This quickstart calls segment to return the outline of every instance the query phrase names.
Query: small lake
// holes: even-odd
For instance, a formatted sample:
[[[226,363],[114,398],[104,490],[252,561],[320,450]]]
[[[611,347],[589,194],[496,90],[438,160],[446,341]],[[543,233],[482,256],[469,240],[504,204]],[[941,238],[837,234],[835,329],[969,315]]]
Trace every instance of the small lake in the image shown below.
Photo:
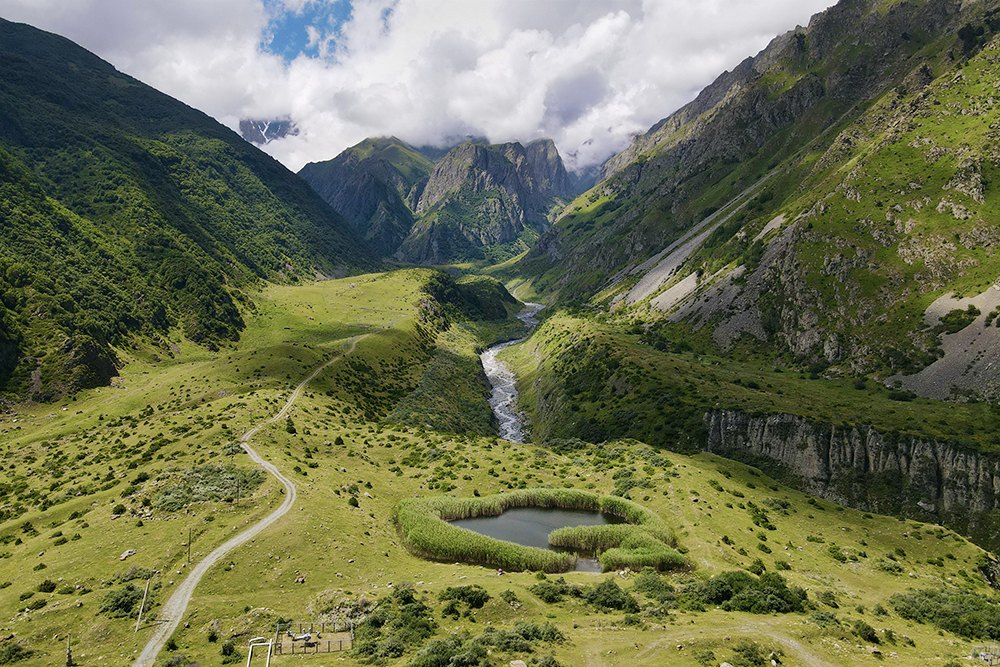
[[[522,545],[557,551],[563,551],[580,554],[575,569],[579,571],[601,572],[601,567],[593,555],[550,546],[548,542],[548,534],[558,528],[567,527],[603,525],[623,522],[618,517],[595,511],[551,508],[527,507],[510,509],[498,516],[482,517],[450,521],[451,525],[494,538]]]

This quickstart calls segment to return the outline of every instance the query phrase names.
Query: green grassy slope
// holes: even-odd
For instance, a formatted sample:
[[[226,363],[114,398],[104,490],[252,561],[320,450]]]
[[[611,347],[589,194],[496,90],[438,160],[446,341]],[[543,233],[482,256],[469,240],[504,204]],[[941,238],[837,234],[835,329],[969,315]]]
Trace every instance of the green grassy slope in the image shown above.
[[[928,399],[893,400],[893,392],[877,383],[825,377],[774,363],[767,355],[742,347],[739,362],[720,354],[709,341],[688,337],[677,329],[653,329],[648,333],[638,326],[626,332],[616,323],[584,315],[560,313],[545,320],[525,343],[504,353],[517,370],[524,403],[530,414],[536,440],[572,437],[598,442],[608,438],[632,437],[657,446],[696,448],[703,442],[702,425],[704,413],[713,408],[736,410],[754,414],[782,413],[801,416],[817,423],[844,426],[861,423],[870,424],[880,431],[959,443],[973,450],[1000,451],[998,411],[987,403],[952,404]]]
[[[986,13],[994,3],[978,4],[958,13],[939,3],[894,3],[890,12],[884,3],[858,1],[842,2],[818,17],[809,28],[779,37],[764,52],[722,76],[689,105],[653,127],[606,167],[607,179],[575,201],[519,264],[507,270],[510,275],[531,276],[538,291],[559,295],[562,300],[586,299],[623,278],[619,272],[637,265],[669,244],[693,225],[769,174],[764,198],[738,222],[771,215],[815,184],[817,161],[868,109],[874,100],[900,87],[915,95],[926,82],[921,69],[926,63],[937,77],[964,57],[965,41],[956,35],[963,25],[984,26],[987,39],[992,31]],[[822,174],[843,161],[820,163]],[[723,240],[737,234],[743,225],[734,225]],[[741,258],[739,250],[720,264]]]
[[[205,115],[142,84],[65,39],[23,25],[2,21],[0,25],[0,183],[4,193],[0,242],[0,290],[3,294],[8,344],[0,372],[1,388],[11,396],[47,400],[75,387],[106,383],[117,361],[109,346],[125,344],[136,332],[155,338],[178,326],[190,340],[211,344],[237,338],[244,324],[237,302],[246,298],[240,292],[262,279],[287,280],[350,272],[374,265],[370,252],[339,217],[300,179]]]
[[[184,342],[173,359],[130,358],[116,387],[91,390],[49,408],[22,408],[2,427],[4,459],[15,462],[17,474],[2,488],[4,507],[20,503],[28,511],[0,522],[0,607],[6,610],[1,631],[27,653],[14,663],[26,667],[63,661],[65,634],[72,634],[74,659],[83,664],[130,660],[150,636],[157,608],[185,573],[189,528],[194,561],[280,500],[279,489],[269,480],[239,501],[226,494],[177,509],[162,500],[195,467],[232,463],[246,471],[248,463],[227,448],[243,429],[279,409],[291,386],[361,333],[372,332],[310,385],[288,420],[258,433],[254,446],[297,482],[300,500],[286,518],[208,572],[161,662],[220,664],[224,644],[231,640],[244,661],[247,638],[270,634],[278,617],[308,621],[343,619],[380,603],[376,617],[390,620],[371,644],[380,664],[405,666],[458,633],[513,632],[518,622],[553,624],[566,639],[554,642],[552,633],[529,633],[530,640],[483,638],[492,654],[471,652],[468,664],[483,665],[553,655],[560,665],[661,665],[668,650],[673,664],[693,667],[708,659],[733,662],[755,650],[781,652],[787,664],[870,665],[872,639],[905,664],[965,656],[984,630],[951,625],[945,629],[909,618],[911,604],[894,596],[912,589],[969,592],[984,604],[998,604],[981,571],[983,551],[953,533],[932,525],[857,512],[788,489],[747,466],[708,455],[685,456],[625,440],[594,446],[567,439],[546,448],[389,423],[394,392],[417,383],[442,316],[458,328],[474,294],[424,270],[335,280],[308,286],[271,286],[255,298],[258,306],[236,348],[218,355]],[[398,501],[415,496],[469,496],[544,485],[625,495],[653,512],[673,531],[695,569],[659,578],[573,572],[565,575],[568,593],[556,601],[560,582],[523,572],[497,577],[495,569],[423,560],[405,551],[392,522]],[[761,567],[806,592],[804,612],[759,614],[723,608],[712,574]],[[121,617],[109,603],[128,608],[131,592],[151,573],[153,616],[134,634],[136,599]],[[481,606],[450,605],[448,587],[480,585],[488,597]],[[484,283],[473,290],[486,310],[505,310],[504,301],[482,303],[494,287]],[[358,623],[355,635],[362,649],[379,626]],[[327,656],[348,665],[368,664],[364,653]],[[377,377],[350,384],[364,366],[385,368]],[[610,585],[595,586],[611,577],[627,597],[615,597]],[[414,586],[414,601],[392,591]],[[402,619],[394,610],[405,603],[410,616]],[[118,502],[127,513],[111,518]],[[616,599],[626,607],[607,610]],[[127,548],[138,552],[121,562]]]

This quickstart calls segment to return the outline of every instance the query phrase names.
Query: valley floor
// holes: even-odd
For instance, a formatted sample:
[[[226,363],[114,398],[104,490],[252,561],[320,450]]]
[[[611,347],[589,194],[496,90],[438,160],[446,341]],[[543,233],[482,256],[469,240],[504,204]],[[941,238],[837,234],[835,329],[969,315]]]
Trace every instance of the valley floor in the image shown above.
[[[900,616],[908,589],[954,589],[994,598],[978,567],[983,551],[963,538],[938,526],[859,512],[785,488],[751,467],[704,453],[687,457],[628,439],[596,445],[567,441],[551,447],[503,442],[483,428],[456,433],[434,425],[459,422],[448,406],[486,403],[480,384],[458,385],[456,376],[486,339],[508,337],[517,325],[515,318],[483,324],[458,321],[430,332],[421,303],[426,272],[406,271],[290,287],[272,287],[255,298],[257,309],[239,345],[213,353],[177,340],[177,350],[123,350],[128,362],[114,384],[55,405],[25,407],[3,418],[0,449],[9,472],[0,483],[0,664],[63,665],[68,641],[77,665],[130,665],[167,620],[177,622],[156,662],[176,666],[244,663],[250,637],[273,637],[279,620],[340,622],[377,602],[389,609],[412,585],[414,614],[428,620],[422,634],[391,615],[372,661],[353,652],[273,658],[274,664],[433,664],[420,648],[458,632],[480,637],[487,628],[513,630],[518,622],[551,623],[566,637],[562,643],[538,639],[514,648],[497,646],[482,659],[501,666],[512,660],[602,666],[754,664],[774,651],[784,665],[924,665],[967,664],[975,640]],[[604,611],[574,594],[549,603],[538,596],[539,575],[421,559],[405,549],[394,522],[396,505],[404,498],[438,494],[472,497],[538,485],[622,493],[655,512],[674,529],[692,568],[662,578],[677,595],[663,602],[635,589],[638,572],[565,573],[564,583],[588,588],[610,578],[642,604],[641,612]],[[685,592],[717,573],[757,566],[806,590],[810,607],[805,613],[751,614],[699,602]],[[249,441],[262,458],[294,482],[297,493],[286,515],[208,567],[181,616],[166,613],[165,601],[214,548],[262,520],[289,499],[288,490],[271,476],[254,476],[255,465],[237,445],[249,428],[270,419]],[[489,600],[451,613],[441,594],[456,586],[481,585]],[[147,580],[151,581],[149,613],[135,632],[139,598]],[[294,387],[321,369],[291,404]],[[458,392],[443,402],[439,388]]]

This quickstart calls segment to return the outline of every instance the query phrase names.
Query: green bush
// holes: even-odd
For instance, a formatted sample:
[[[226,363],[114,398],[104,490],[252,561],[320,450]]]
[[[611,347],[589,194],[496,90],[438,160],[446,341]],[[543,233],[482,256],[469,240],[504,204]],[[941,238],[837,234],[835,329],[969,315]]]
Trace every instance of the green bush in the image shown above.
[[[56,583],[48,579],[46,579],[38,585],[37,590],[43,593],[50,593],[56,591]]]
[[[12,640],[7,640],[0,644],[0,665],[9,665],[29,658],[34,652],[30,649],[25,647],[21,644]]]
[[[237,663],[242,661],[242,653],[238,651],[232,641],[228,640],[222,644],[220,653],[223,658],[221,662],[223,665]]]
[[[518,606],[521,602],[515,592],[509,589],[505,589],[500,595],[501,599],[508,604],[514,606]]]
[[[900,617],[922,623],[932,624],[942,629],[970,639],[983,639],[1000,640],[1000,601],[978,593],[949,588],[910,590],[908,592],[894,595],[889,599],[889,603]]]
[[[579,586],[568,584],[562,576],[554,581],[544,580],[529,587],[529,591],[536,595],[545,602],[550,604],[562,601],[564,596],[581,597],[583,593],[583,589]]]
[[[449,587],[439,594],[439,599],[443,601],[455,601],[463,603],[474,609],[482,608],[489,600],[490,596],[485,589],[478,585],[467,585],[469,586]]]
[[[611,577],[597,584],[584,590],[583,595],[584,600],[599,610],[604,611],[622,611],[634,613],[639,611],[639,605],[633,596],[623,591]]]
[[[879,640],[878,636],[874,628],[862,620],[858,620],[854,622],[853,631],[856,635],[864,641],[875,644],[877,644]]]
[[[257,468],[243,468],[226,464],[215,465],[210,464],[187,469],[172,468],[167,471],[167,480],[176,482],[165,487],[154,499],[153,505],[156,509],[167,512],[174,512],[192,503],[214,501],[222,501],[229,502],[235,500],[238,486],[241,497],[248,497],[266,478],[266,473]]]
[[[811,614],[810,619],[815,623],[821,627],[839,626],[839,621],[836,616],[836,615],[831,612],[823,611],[816,611]]]
[[[734,667],[761,667],[767,664],[766,657],[767,653],[759,644],[746,640],[740,640],[733,648],[734,654],[731,662]]]
[[[675,588],[667,579],[660,575],[652,568],[644,568],[634,580],[633,590],[642,593],[648,597],[655,600],[661,604],[671,607],[675,605],[677,597]]]
[[[495,663],[488,658],[491,651],[500,651],[505,653],[522,654],[533,652],[536,643],[561,643],[565,641],[564,635],[554,626],[548,623],[517,622],[512,629],[498,629],[490,626],[480,635],[473,638],[467,633],[453,634],[445,638],[433,640],[419,650],[407,664],[407,667],[486,667]],[[549,656],[530,661],[533,667],[558,667],[558,663]]]
[[[355,626],[355,637],[352,655],[366,662],[379,662],[400,657],[409,650],[432,635],[437,627],[428,607],[421,601],[417,599],[413,587],[404,583],[396,586],[391,597],[383,599],[361,624]]]
[[[687,586],[682,591],[683,606],[690,606],[691,601],[705,605],[717,605],[728,611],[741,611],[760,614],[767,613],[778,613],[801,612],[805,610],[807,595],[803,589],[796,587],[789,587],[783,577],[776,573],[765,572],[758,578],[745,571],[731,571],[721,573],[701,582]]]
[[[126,583],[124,586],[108,591],[99,606],[98,613],[102,613],[112,618],[118,618],[132,616],[137,612],[136,607],[143,598],[143,590],[130,583]]]

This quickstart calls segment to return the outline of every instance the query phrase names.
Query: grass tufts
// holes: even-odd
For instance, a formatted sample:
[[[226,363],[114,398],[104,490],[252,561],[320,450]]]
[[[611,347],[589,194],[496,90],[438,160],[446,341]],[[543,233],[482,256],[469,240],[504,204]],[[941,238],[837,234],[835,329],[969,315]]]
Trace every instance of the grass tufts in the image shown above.
[[[397,508],[397,524],[407,546],[419,555],[445,561],[462,561],[516,571],[562,572],[570,569],[575,560],[574,555],[514,544],[451,526],[448,521],[486,516],[497,516],[509,509],[523,507],[538,507],[601,511],[621,518],[631,523],[558,529],[549,534],[549,544],[587,551],[601,551],[599,558],[604,570],[629,568],[638,569],[648,566],[663,570],[684,568],[688,561],[672,547],[677,545],[673,532],[652,512],[632,502],[616,497],[600,497],[592,493],[576,490],[533,488],[483,497],[463,498],[436,497],[403,500]]]

